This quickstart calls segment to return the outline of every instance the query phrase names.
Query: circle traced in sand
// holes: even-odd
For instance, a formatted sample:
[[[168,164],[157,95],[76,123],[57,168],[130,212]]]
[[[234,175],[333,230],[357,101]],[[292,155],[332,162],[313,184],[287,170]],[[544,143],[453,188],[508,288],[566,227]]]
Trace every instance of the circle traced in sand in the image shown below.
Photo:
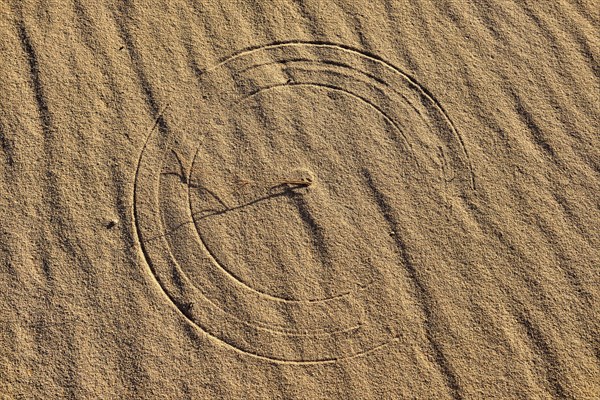
[[[439,104],[416,82],[387,63],[354,50],[327,44],[289,43],[258,48],[235,55],[206,71],[199,79],[199,86],[190,97],[188,129],[154,130],[148,138],[139,161],[134,196],[136,228],[145,259],[166,295],[191,322],[224,344],[245,353],[273,361],[292,363],[334,362],[381,349],[393,342],[402,319],[402,291],[407,285],[401,257],[406,248],[400,238],[403,215],[412,215],[413,199],[424,188],[462,190],[473,185],[473,177],[461,139]],[[405,195],[404,207],[396,208],[391,200]]]

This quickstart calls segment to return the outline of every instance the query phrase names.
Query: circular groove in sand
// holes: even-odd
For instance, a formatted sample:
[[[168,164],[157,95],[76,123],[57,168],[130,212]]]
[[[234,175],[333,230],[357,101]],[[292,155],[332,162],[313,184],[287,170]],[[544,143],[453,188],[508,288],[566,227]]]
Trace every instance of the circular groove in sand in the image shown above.
[[[305,299],[280,296],[255,288],[221,262],[199,232],[192,197],[193,182],[199,138],[184,137],[186,133],[173,132],[173,138],[160,138],[154,130],[149,136],[141,155],[135,182],[134,213],[136,228],[144,256],[153,274],[168,297],[191,322],[223,343],[247,354],[279,362],[300,363],[333,362],[371,352],[395,340],[394,331],[383,321],[361,315],[369,300],[365,282],[357,285],[355,290],[327,297]],[[458,177],[453,184],[473,187],[472,171],[461,139],[439,103],[412,79],[387,63],[359,52],[334,45],[301,43],[290,43],[264,47],[240,53],[207,70],[200,84],[207,88],[206,98],[199,103],[199,111],[208,117],[215,108],[226,108],[266,90],[283,87],[292,90],[301,86],[312,86],[341,91],[360,100],[381,114],[397,130],[401,148],[408,152],[417,145],[402,128],[408,117],[396,115],[399,110],[412,110],[413,120],[422,120],[450,156],[447,167]],[[188,276],[189,266],[202,258],[196,267],[201,277],[192,279]],[[180,143],[196,143],[196,149],[183,149]],[[181,175],[165,173],[165,169],[179,168]],[[163,204],[167,196],[160,193],[174,193],[168,204]],[[179,159],[178,153],[189,155],[185,160]],[[250,304],[251,310],[242,310],[245,304]],[[177,162],[172,161],[171,152],[177,156]],[[227,293],[232,293],[234,306]],[[386,282],[375,282],[383,287]]]

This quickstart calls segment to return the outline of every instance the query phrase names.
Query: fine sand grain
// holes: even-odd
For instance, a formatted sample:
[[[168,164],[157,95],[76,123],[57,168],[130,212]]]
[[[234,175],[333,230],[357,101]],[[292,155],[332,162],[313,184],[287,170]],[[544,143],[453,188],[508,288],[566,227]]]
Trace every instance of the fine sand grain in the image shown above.
[[[304,0],[250,1],[211,0],[113,1],[0,1],[0,399],[599,399],[600,389],[600,5],[593,0],[517,1],[416,0],[412,1]]]

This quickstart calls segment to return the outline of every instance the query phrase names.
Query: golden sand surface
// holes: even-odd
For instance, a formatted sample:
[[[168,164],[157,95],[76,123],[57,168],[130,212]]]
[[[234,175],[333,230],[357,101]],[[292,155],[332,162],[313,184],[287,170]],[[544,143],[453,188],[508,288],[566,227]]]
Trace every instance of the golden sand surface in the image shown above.
[[[0,399],[600,399],[600,4],[593,0],[532,1],[448,0],[294,0],[0,1]]]

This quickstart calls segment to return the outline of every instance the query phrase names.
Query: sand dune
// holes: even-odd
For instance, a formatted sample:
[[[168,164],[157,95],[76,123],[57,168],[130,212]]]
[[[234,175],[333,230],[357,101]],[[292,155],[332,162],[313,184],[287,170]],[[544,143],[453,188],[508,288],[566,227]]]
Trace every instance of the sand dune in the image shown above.
[[[96,398],[249,399],[591,399],[600,398],[600,46],[600,8],[592,1],[564,0],[557,2],[511,1],[300,1],[252,2],[179,0],[150,2],[6,1],[0,3],[0,345],[0,399]]]

